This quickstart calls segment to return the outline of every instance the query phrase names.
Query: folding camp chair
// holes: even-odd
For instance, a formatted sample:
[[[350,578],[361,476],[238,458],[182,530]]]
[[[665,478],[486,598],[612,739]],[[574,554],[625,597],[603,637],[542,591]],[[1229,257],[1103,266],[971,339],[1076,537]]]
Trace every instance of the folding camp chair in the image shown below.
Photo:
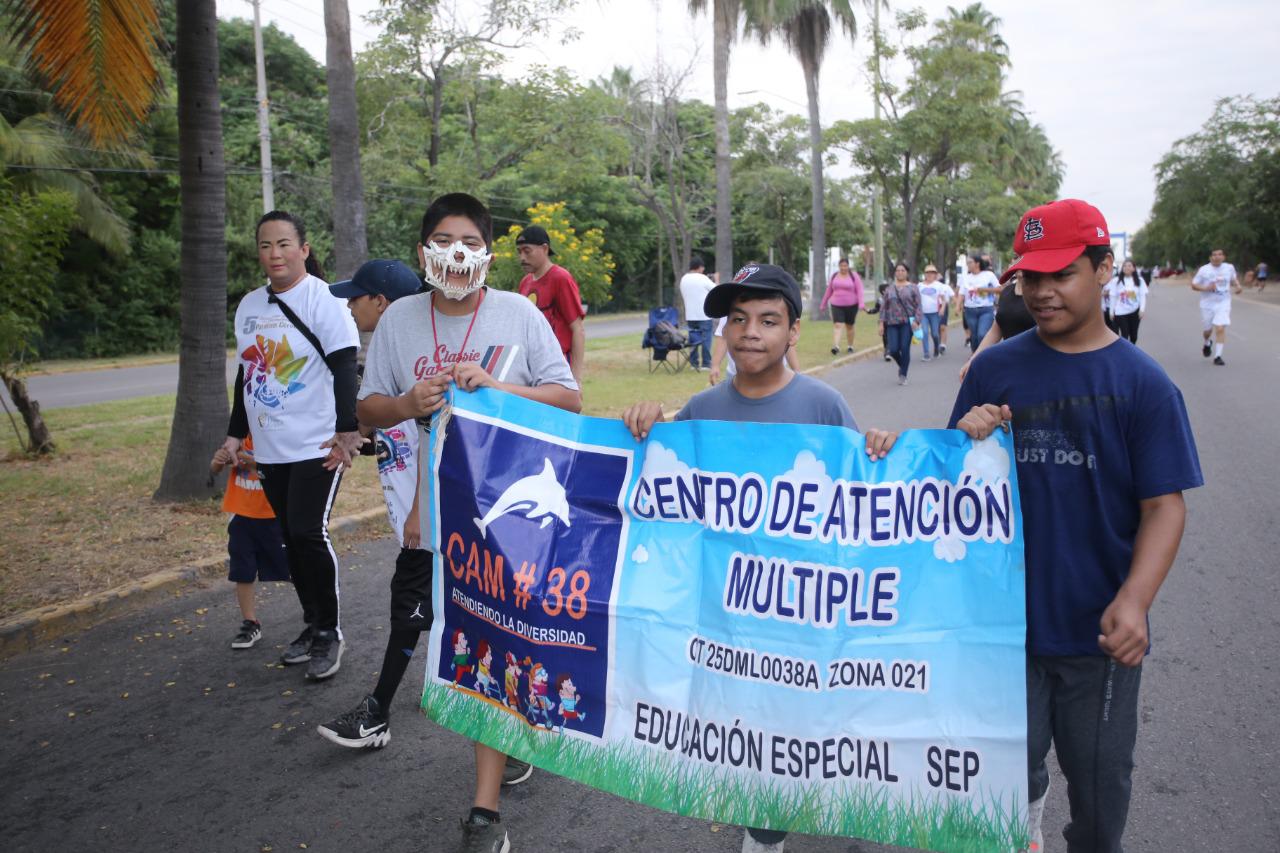
[[[675,307],[667,306],[649,310],[649,324],[642,339],[642,348],[652,349],[652,357],[648,364],[650,374],[661,368],[672,374],[682,371],[689,363],[686,347],[691,345],[688,338],[688,330],[683,330],[678,327],[679,316]]]

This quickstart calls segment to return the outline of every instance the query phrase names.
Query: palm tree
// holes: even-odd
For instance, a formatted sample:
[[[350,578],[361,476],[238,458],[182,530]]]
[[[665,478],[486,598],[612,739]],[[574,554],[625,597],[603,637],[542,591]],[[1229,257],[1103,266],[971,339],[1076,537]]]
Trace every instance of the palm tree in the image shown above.
[[[13,49],[21,50],[28,74],[52,91],[51,102],[13,124],[0,117],[0,149],[10,190],[35,196],[50,189],[68,192],[76,203],[78,224],[88,236],[116,255],[128,252],[128,228],[115,211],[98,195],[92,174],[74,168],[72,135],[82,132],[92,143],[128,157],[124,143],[144,117],[157,91],[159,75],[153,58],[159,23],[155,8],[147,3],[113,0],[87,4],[79,0],[0,0],[0,9],[11,28],[4,47],[6,69]],[[17,375],[6,371],[4,383],[27,424],[33,450],[41,454],[53,450],[53,442],[39,413],[39,405],[27,395],[24,381]],[[75,121],[73,130],[49,108],[56,106]]]
[[[40,79],[48,84],[59,109],[74,120],[77,128],[87,133],[96,145],[113,145],[125,140],[144,119],[159,88],[159,75],[155,60],[159,26],[155,3],[136,0],[98,0],[89,4],[81,0],[0,0],[0,7],[12,16],[17,45],[28,50],[27,67]]]
[[[355,76],[350,37],[350,21],[347,0],[325,0],[326,66],[328,89],[330,159],[333,196],[333,227],[335,247],[336,278],[348,278],[367,257],[367,244],[355,90]]]
[[[715,240],[716,268],[720,281],[727,281],[734,275],[731,217],[731,148],[729,132],[729,113],[727,101],[728,69],[732,43],[736,36],[742,9],[740,0],[713,0],[712,11],[714,36],[713,49],[716,198],[716,236]],[[697,14],[708,6],[708,0],[690,0],[690,9]]]
[[[185,0],[177,4],[176,66],[178,90],[179,159],[182,229],[179,381],[169,447],[155,499],[172,501],[207,496],[212,492],[206,462],[209,452],[225,438],[228,409],[226,390],[226,296],[225,173],[218,80],[219,59],[215,0]]]
[[[838,26],[851,36],[856,36],[856,21],[851,0],[774,0],[747,20],[748,29],[764,44],[780,34],[788,48],[800,61],[804,74],[808,102],[811,162],[811,199],[812,209],[810,277],[811,287],[810,315],[817,318],[825,275],[826,241],[824,212],[823,145],[819,106],[819,76],[826,49],[830,41],[833,26]]]

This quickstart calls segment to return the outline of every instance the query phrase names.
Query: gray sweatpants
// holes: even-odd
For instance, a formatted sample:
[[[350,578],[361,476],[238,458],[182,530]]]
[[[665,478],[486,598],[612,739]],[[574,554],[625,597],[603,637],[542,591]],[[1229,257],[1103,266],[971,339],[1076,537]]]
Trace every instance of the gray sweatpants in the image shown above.
[[[1028,726],[1028,798],[1033,801],[1046,794],[1050,779],[1045,762],[1051,743],[1067,782],[1071,820],[1062,833],[1071,853],[1122,853],[1122,840],[1130,799],[1141,667],[1127,668],[1104,656],[1057,657],[1028,655],[1027,670]]]

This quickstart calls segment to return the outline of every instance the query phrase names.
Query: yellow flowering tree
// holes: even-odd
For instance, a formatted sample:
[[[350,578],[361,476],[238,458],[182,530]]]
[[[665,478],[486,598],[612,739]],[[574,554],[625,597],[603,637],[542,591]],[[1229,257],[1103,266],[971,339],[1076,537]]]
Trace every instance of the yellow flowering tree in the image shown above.
[[[611,255],[604,250],[604,232],[598,228],[590,228],[579,235],[572,225],[564,202],[537,203],[527,210],[530,223],[546,228],[554,253],[552,261],[567,269],[578,283],[583,303],[599,306],[609,301],[615,263]],[[488,283],[500,289],[515,291],[524,275],[519,263],[515,241],[524,226],[513,224],[507,233],[495,239],[493,251],[494,259],[487,277]]]

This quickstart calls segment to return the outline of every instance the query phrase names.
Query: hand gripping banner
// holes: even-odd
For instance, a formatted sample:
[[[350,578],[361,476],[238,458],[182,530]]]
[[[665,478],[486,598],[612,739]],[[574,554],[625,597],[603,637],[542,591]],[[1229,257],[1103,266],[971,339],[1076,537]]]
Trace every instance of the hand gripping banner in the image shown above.
[[[435,553],[434,612],[422,706],[430,718],[449,728],[550,771],[651,806],[724,823],[843,836],[939,851],[1010,851],[1026,844],[1025,604],[1021,522],[1010,438],[1003,432],[976,444],[960,431],[909,430],[883,461],[869,462],[860,434],[830,426],[694,422],[660,424],[639,444],[618,420],[581,417],[498,392],[455,393],[451,415],[432,432],[423,490],[427,536]]]

